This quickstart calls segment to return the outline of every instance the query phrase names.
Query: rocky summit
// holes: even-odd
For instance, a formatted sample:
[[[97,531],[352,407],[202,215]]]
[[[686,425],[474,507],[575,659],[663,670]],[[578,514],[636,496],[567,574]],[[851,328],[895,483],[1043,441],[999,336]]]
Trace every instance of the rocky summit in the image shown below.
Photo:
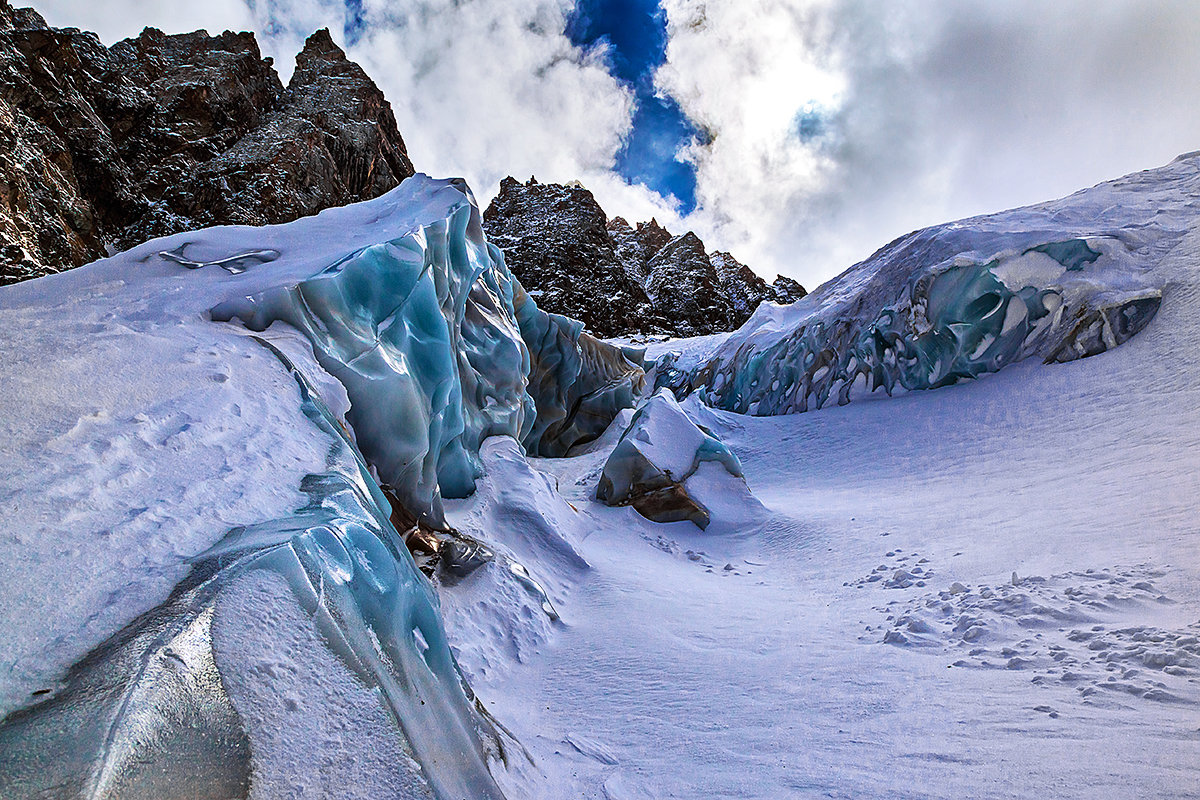
[[[590,330],[603,337],[637,334],[703,335],[738,328],[765,299],[786,305],[806,295],[805,289],[793,280],[780,276],[770,285],[726,252],[707,252],[702,241],[692,231],[676,237],[653,220],[632,226],[620,216],[609,219],[590,191],[575,182],[567,185],[540,183],[534,177],[524,184],[510,176],[501,181],[500,192],[484,213],[484,226],[490,240],[504,251],[507,265],[544,309],[580,319]]]
[[[219,224],[262,225],[289,221],[328,207],[378,197],[414,172],[389,104],[373,81],[321,30],[309,37],[286,88],[250,33],[168,35],[149,27],[139,36],[106,48],[92,32],[50,28],[38,13],[0,1],[0,285],[78,266],[156,237]]]

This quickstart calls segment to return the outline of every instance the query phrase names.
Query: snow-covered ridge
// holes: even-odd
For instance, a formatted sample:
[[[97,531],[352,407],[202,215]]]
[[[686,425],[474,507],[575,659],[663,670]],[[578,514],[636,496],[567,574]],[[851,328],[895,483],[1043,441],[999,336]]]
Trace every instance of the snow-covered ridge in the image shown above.
[[[1164,300],[1163,281],[1154,268],[1200,219],[1200,159],[1192,157],[1088,189],[1057,201],[925,229],[898,239],[789,308],[765,305],[709,359],[698,361],[679,354],[661,358],[654,379],[683,395],[702,389],[707,402],[728,410],[759,415],[802,412],[834,402],[843,404],[881,388],[886,392],[934,388],[995,371],[1033,355],[1057,363],[1101,353],[1126,341],[1149,323]]]

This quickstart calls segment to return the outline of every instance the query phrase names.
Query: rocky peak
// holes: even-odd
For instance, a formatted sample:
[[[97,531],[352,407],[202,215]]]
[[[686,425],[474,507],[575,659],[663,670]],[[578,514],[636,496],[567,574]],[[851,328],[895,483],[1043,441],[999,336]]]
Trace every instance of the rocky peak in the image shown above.
[[[8,31],[16,29],[48,29],[48,25],[42,16],[32,8],[13,8],[7,0],[0,0],[0,31]]]
[[[348,60],[343,50],[334,43],[327,29],[321,29],[309,37],[297,59],[297,65],[284,96],[285,103],[295,116],[315,123],[321,130],[343,181],[345,193],[350,196],[374,197],[387,191],[414,172],[390,105],[376,84],[357,63]]]
[[[647,292],[654,308],[676,320],[675,332],[685,336],[706,334],[731,329],[734,325],[733,309],[728,297],[722,292],[717,276],[703,243],[694,233],[690,232],[671,238],[647,263]]]
[[[414,172],[390,107],[376,85],[322,30],[308,39],[286,90],[251,33],[194,33],[170,35],[151,28],[108,49],[92,33],[48,27],[38,13],[0,1],[0,237],[0,284],[80,265],[154,237],[216,224],[264,224],[284,222],[332,206],[372,198],[389,190]]]
[[[314,61],[325,61],[340,64],[347,64],[357,67],[353,62],[349,62],[343,49],[335,43],[328,28],[323,28],[316,31],[308,37],[302,49],[296,57],[296,71],[307,70]]]
[[[698,335],[728,330],[742,324],[763,300],[788,303],[804,294],[803,288],[788,279],[777,277],[775,289],[727,253],[707,254],[703,242],[692,231],[675,237],[654,219],[634,226],[620,216],[608,219],[590,192],[578,185],[540,184],[532,178],[524,184],[509,176],[501,181],[500,193],[484,214],[484,226],[490,238],[504,251],[510,268],[544,309],[580,318],[600,336],[643,334]]]
[[[669,232],[658,224],[653,217],[648,223],[638,223],[635,235],[642,247],[647,261],[651,258],[667,244],[674,237]]]
[[[647,277],[646,264],[649,259],[644,248],[635,231],[626,220],[619,216],[609,221],[606,227],[610,238],[613,243],[617,257],[629,280],[640,286],[645,286]]]
[[[580,186],[538,183],[532,176],[524,185],[510,176],[501,181],[500,192],[484,212],[484,226],[491,241],[504,250],[507,266],[543,308],[582,320],[589,330],[601,336],[613,336],[632,329],[649,304],[643,288],[624,271],[607,228],[608,219],[590,191]]]
[[[786,305],[804,297],[807,293],[803,286],[792,279],[779,275],[770,286],[748,267],[740,263],[729,252],[714,252],[710,258],[722,289],[733,305],[736,318],[744,322],[764,300]]]
[[[774,294],[773,301],[782,305],[786,305],[801,299],[808,294],[807,290],[798,282],[791,278],[779,275],[770,286]]]

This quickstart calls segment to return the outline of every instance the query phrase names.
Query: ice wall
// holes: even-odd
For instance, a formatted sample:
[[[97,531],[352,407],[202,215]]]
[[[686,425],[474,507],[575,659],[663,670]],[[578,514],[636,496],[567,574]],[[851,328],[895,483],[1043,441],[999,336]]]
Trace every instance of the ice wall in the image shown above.
[[[724,409],[756,415],[795,413],[848,402],[882,388],[886,392],[936,388],[998,370],[1032,356],[1056,364],[1099,354],[1128,340],[1150,323],[1163,299],[1163,282],[1153,268],[1179,239],[1196,213],[1186,202],[1185,183],[1191,180],[1196,164],[1185,160],[1167,170],[1168,180],[1153,181],[1134,175],[1055,202],[930,228],[902,237],[789,308],[766,305],[710,357],[690,361],[686,353],[669,353],[659,359],[652,375],[656,387],[670,387],[679,397],[701,390],[706,402]]]
[[[619,410],[632,407],[644,388],[643,351],[635,348],[618,348],[601,341],[583,331],[582,322],[563,316],[542,312],[514,279],[516,312],[521,334],[532,352],[532,366],[529,376],[529,390],[538,401],[534,424],[523,442],[532,455],[563,457],[573,446],[596,439],[607,427]]]
[[[506,269],[501,252],[486,242],[473,199],[463,185],[463,200],[443,219],[435,220],[406,235],[351,252],[311,277],[219,303],[211,312],[217,321],[237,319],[258,332],[279,320],[297,328],[311,341],[320,364],[346,387],[352,405],[347,416],[364,457],[408,513],[434,528],[444,525],[441,497],[466,497],[482,472],[477,449],[487,436],[510,435],[539,455],[562,455],[573,445],[597,437],[621,408],[629,407],[644,381],[639,352],[609,346],[584,333],[579,322],[541,311]]]

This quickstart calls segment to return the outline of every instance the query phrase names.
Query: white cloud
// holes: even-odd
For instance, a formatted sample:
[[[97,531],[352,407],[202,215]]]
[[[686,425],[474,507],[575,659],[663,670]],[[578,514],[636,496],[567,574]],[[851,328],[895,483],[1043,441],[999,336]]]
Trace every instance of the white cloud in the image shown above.
[[[695,151],[703,209],[692,220],[699,230],[763,272],[779,269],[812,287],[896,236],[924,225],[1051,198],[1136,169],[1155,166],[1200,145],[1200,48],[1200,19],[1188,2],[1129,2],[939,0],[899,3],[859,0],[740,0],[733,2],[666,0],[672,38],[659,83],[716,136],[711,146]],[[834,109],[825,140],[803,142],[794,134],[793,119],[808,103]]]
[[[185,2],[153,0],[56,0],[34,0],[28,4],[36,8],[53,27],[73,27],[95,32],[105,44],[110,45],[125,38],[136,36],[144,27],[156,27],[168,33],[179,33],[205,29],[214,34],[227,30],[247,30],[253,28],[254,18],[243,0],[204,0],[200,2]]]
[[[571,4],[566,0],[529,0],[520,3],[501,0],[428,0],[400,5],[382,0],[367,0],[367,35],[350,51],[383,88],[393,106],[410,151],[418,168],[438,174],[464,175],[484,203],[495,192],[499,179],[508,174],[524,178],[534,174],[543,181],[580,179],[590,185],[609,172],[622,136],[629,126],[631,99],[597,59],[573,46],[562,33]]]

